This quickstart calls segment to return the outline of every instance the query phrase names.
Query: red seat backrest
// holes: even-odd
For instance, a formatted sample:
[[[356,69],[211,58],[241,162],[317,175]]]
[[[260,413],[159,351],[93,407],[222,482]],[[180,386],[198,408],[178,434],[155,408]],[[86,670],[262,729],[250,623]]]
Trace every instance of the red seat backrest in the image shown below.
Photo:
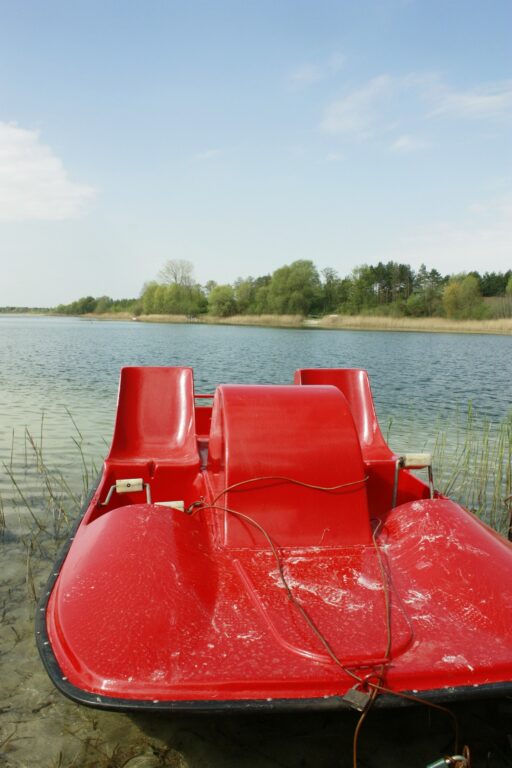
[[[394,457],[381,432],[377,417],[367,372],[362,369],[339,369],[319,368],[317,369],[300,369],[295,372],[294,383],[306,385],[332,385],[338,388],[346,397],[356,426],[364,460],[389,459]]]
[[[193,372],[191,368],[177,367],[124,367],[121,372],[117,409],[113,440],[108,461],[154,461],[182,466],[199,465],[199,457],[195,429],[194,395]]]

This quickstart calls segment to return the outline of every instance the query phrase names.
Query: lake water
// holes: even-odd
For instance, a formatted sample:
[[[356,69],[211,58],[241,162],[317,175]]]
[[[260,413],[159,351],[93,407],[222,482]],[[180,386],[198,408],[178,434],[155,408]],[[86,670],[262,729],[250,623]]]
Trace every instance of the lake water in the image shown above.
[[[357,716],[353,713],[258,717],[136,717],[86,710],[66,700],[54,690],[37,656],[33,636],[34,599],[42,589],[59,545],[50,525],[39,531],[8,474],[13,476],[28,503],[46,524],[52,518],[45,473],[38,472],[27,429],[51,472],[58,468],[75,493],[81,489],[82,451],[86,462],[100,464],[111,439],[120,366],[127,365],[193,365],[197,392],[212,392],[218,383],[291,383],[296,367],[363,367],[369,371],[381,425],[395,448],[424,450],[440,429],[462,441],[460,418],[472,400],[477,421],[503,422],[510,410],[512,398],[512,338],[502,336],[273,329],[243,327],[84,321],[79,319],[0,316],[0,459],[7,469],[0,473],[0,490],[5,517],[0,594],[3,608],[0,637],[0,765],[10,768],[29,766],[159,768],[225,768],[229,766],[307,768],[351,766],[351,740]],[[361,764],[368,766],[424,765],[446,753],[451,731],[445,719],[419,712],[371,714],[361,734]],[[471,740],[477,762],[498,768],[509,764],[506,752],[507,714],[488,706],[457,708],[462,730]]]
[[[119,373],[123,365],[191,365],[195,370],[196,391],[211,392],[218,383],[291,383],[296,367],[364,367],[369,372],[382,430],[393,420],[392,436],[396,444],[414,440],[416,449],[442,425],[449,428],[458,412],[464,412],[471,400],[478,417],[501,421],[510,410],[512,401],[512,338],[507,336],[278,329],[270,328],[87,321],[78,319],[0,316],[0,451],[4,459],[10,455],[14,430],[14,449],[16,453],[25,439],[25,427],[38,437],[44,410],[44,449],[46,460],[72,471],[69,437],[73,431],[68,409],[83,435],[88,454],[97,461],[104,455],[111,438]]]

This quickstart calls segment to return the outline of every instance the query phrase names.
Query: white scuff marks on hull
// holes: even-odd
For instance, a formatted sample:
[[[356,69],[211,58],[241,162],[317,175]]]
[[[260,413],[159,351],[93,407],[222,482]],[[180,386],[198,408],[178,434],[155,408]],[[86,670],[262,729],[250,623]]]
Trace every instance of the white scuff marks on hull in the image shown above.
[[[262,634],[256,630],[250,630],[246,632],[238,634],[236,637],[238,640],[257,641],[262,638]]]
[[[480,557],[489,557],[490,553],[484,550],[479,548],[472,545],[465,539],[460,539],[452,532],[446,539],[446,543],[448,547],[452,547],[461,552],[474,554]]]
[[[420,549],[422,544],[429,543],[434,543],[445,538],[444,534],[438,533],[429,533],[427,534],[422,534],[422,535],[419,541]]]
[[[326,584],[320,584],[297,579],[293,577],[285,570],[285,575],[286,583],[291,590],[294,590],[306,592],[318,598],[327,605],[338,607],[342,606],[348,591],[332,585]],[[269,571],[269,575],[273,580],[276,586],[281,589],[286,589],[285,585],[278,570]]]
[[[382,584],[367,577],[362,573],[357,576],[357,583],[367,589],[374,591],[380,591],[384,588]]]
[[[405,604],[413,606],[415,608],[419,608],[423,607],[426,603],[430,601],[431,595],[414,589],[409,589],[404,596],[403,601]]]
[[[443,663],[465,667],[471,671],[474,671],[474,668],[463,655],[444,655],[441,660]]]

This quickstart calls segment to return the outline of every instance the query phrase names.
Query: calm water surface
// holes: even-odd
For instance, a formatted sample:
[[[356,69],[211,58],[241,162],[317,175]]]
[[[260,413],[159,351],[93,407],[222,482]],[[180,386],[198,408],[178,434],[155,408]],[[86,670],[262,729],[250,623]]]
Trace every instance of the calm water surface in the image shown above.
[[[43,448],[46,461],[71,472],[76,460],[72,439],[74,429],[67,411],[71,412],[84,438],[84,446],[89,456],[99,462],[107,450],[113,425],[119,370],[123,365],[191,365],[195,370],[196,391],[213,391],[218,383],[291,383],[296,367],[363,367],[369,371],[381,426],[385,430],[392,419],[392,441],[420,450],[441,424],[448,429],[459,412],[464,412],[471,400],[478,417],[501,421],[512,407],[512,338],[504,336],[352,331],[335,331],[89,321],[76,319],[0,316],[0,451],[5,462],[25,448],[25,427],[39,439],[43,411]]]

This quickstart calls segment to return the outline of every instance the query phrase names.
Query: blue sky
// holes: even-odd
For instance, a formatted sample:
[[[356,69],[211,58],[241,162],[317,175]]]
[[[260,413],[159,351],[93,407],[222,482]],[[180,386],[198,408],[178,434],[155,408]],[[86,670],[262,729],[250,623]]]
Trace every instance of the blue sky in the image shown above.
[[[392,259],[436,268],[443,272],[506,270],[512,266],[511,118],[512,114],[511,3],[438,0],[229,2],[19,1],[0,1],[0,305],[52,305],[86,295],[135,296],[170,257],[192,260],[197,281],[232,282],[237,276],[262,275],[301,257],[348,274],[357,265]]]

